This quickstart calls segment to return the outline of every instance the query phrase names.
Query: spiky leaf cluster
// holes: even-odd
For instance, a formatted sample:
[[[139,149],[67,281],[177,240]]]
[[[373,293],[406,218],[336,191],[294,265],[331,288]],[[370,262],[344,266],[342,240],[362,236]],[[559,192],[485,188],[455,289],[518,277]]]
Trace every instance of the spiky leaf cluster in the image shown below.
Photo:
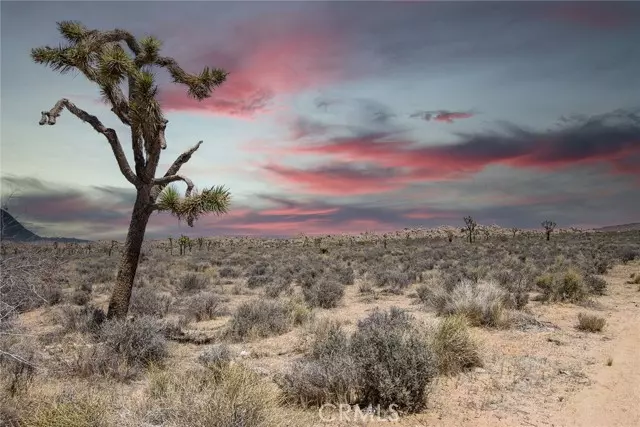
[[[105,101],[111,103],[115,110],[124,108],[121,84],[127,81],[131,97],[132,122],[150,122],[163,123],[163,118],[156,97],[158,92],[154,77],[149,68],[154,66],[167,69],[175,82],[187,86],[188,95],[198,100],[202,100],[211,96],[213,89],[225,81],[228,73],[222,69],[206,67],[198,74],[191,74],[184,71],[173,58],[159,56],[162,42],[151,36],[142,37],[138,40],[129,32],[118,29],[107,31],[90,30],[78,21],[63,21],[58,23],[58,30],[68,44],[56,47],[46,46],[32,49],[31,56],[35,62],[49,66],[54,70],[63,73],[75,70],[82,72],[88,79],[98,84]]]
[[[200,191],[195,190],[190,194],[182,198],[175,186],[168,186],[163,191],[158,198],[157,207],[159,211],[165,211],[170,213],[180,219],[186,219],[188,225],[192,227],[194,222],[203,214],[212,213],[220,215],[228,212],[229,207],[231,200],[231,195],[228,189],[223,186],[216,186]]]

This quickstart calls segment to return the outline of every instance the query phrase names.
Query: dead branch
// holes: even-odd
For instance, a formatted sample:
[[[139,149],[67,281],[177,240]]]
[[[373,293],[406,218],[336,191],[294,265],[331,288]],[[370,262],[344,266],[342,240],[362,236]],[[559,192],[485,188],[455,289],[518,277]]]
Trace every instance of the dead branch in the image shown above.
[[[56,118],[60,116],[61,112],[65,108],[84,122],[88,122],[97,132],[104,135],[111,146],[121,172],[129,182],[136,186],[139,186],[140,181],[131,168],[127,160],[115,130],[110,128],[106,128],[98,118],[77,107],[67,99],[63,98],[57,102],[50,111],[43,111],[41,119],[39,123],[41,125],[47,124],[52,125],[56,125]]]

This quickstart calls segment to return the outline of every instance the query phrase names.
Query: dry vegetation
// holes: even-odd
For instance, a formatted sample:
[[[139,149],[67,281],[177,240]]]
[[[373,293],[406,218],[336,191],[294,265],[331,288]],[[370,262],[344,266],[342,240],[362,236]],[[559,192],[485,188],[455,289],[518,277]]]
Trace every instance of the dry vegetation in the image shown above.
[[[614,326],[602,316],[603,300],[610,293],[609,272],[615,266],[626,269],[619,286],[637,287],[640,244],[637,233],[555,233],[548,242],[544,234],[491,230],[469,244],[468,236],[446,230],[434,233],[406,231],[395,235],[309,238],[282,240],[220,238],[182,241],[180,248],[170,241],[147,242],[144,248],[127,320],[105,320],[104,313],[115,276],[118,249],[109,242],[84,245],[3,245],[1,262],[0,329],[0,426],[267,426],[322,425],[317,408],[325,403],[381,407],[381,419],[396,414],[409,425],[446,420],[462,425],[479,412],[492,413],[499,419],[526,420],[522,401],[534,402],[541,414],[585,385],[591,360],[584,356],[583,346],[603,346],[601,336]],[[598,363],[612,365],[612,357]]]

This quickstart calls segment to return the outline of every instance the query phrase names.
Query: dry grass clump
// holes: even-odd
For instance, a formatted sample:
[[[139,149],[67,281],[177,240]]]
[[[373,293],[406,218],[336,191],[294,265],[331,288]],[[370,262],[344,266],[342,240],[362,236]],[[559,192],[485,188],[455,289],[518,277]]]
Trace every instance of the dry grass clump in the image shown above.
[[[173,302],[172,298],[168,295],[158,293],[149,287],[145,286],[141,287],[133,288],[130,303],[130,314],[137,316],[151,316],[159,318],[163,318],[168,314]]]
[[[437,359],[438,369],[441,374],[448,375],[454,375],[472,368],[482,366],[482,361],[477,343],[471,337],[467,324],[467,320],[465,316],[461,314],[455,314],[443,318],[434,329],[430,337],[430,345]]]
[[[30,427],[107,427],[110,425],[107,420],[108,407],[106,402],[99,401],[88,395],[72,400],[65,400],[60,402],[55,400],[44,402],[36,407],[31,413],[19,421],[19,426]]]
[[[234,351],[228,346],[226,344],[218,343],[219,344],[214,344],[202,350],[198,357],[198,361],[205,366],[210,367],[223,368],[232,362],[235,356]]]
[[[472,326],[483,326],[501,327],[505,326],[507,321],[505,314],[505,304],[508,296],[507,292],[492,281],[476,283],[468,279],[461,279],[449,292],[442,286],[422,287],[419,291],[419,295],[423,302],[434,308],[439,316],[458,314],[464,315]]]
[[[602,331],[606,323],[605,319],[596,315],[591,315],[583,313],[578,313],[578,323],[577,328],[584,331],[593,332],[593,333]]]
[[[214,319],[227,313],[224,303],[228,300],[226,298],[213,292],[206,291],[202,291],[186,299],[184,303],[185,308],[184,313],[189,319],[193,319],[197,321],[204,321]]]
[[[277,414],[281,396],[275,385],[244,366],[236,364],[228,364],[217,368],[199,367],[180,372],[151,369],[148,375],[149,383],[146,395],[144,421],[153,425],[206,427],[212,426],[221,427],[276,427],[282,424]]]
[[[205,289],[209,286],[210,282],[209,278],[201,274],[197,273],[188,273],[182,277],[180,283],[180,287],[182,291],[189,292],[193,292],[200,291]]]
[[[640,284],[640,274],[634,273],[633,272],[630,276],[630,280],[626,283],[633,284]]]

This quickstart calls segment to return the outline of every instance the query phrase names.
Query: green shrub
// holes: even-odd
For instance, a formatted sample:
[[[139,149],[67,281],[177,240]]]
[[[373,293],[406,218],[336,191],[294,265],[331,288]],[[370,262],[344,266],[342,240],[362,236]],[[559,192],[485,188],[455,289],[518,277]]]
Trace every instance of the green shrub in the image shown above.
[[[553,275],[547,275],[538,279],[537,284],[540,288],[542,292],[542,300],[549,302],[579,302],[584,300],[588,294],[588,289],[582,276],[576,270],[570,269],[563,273],[557,273]]]
[[[476,367],[482,366],[482,363],[477,344],[473,340],[470,335],[467,325],[467,320],[465,316],[458,314],[445,317],[440,321],[432,335],[430,341],[431,347],[437,359],[438,369],[441,374],[452,375]]]

